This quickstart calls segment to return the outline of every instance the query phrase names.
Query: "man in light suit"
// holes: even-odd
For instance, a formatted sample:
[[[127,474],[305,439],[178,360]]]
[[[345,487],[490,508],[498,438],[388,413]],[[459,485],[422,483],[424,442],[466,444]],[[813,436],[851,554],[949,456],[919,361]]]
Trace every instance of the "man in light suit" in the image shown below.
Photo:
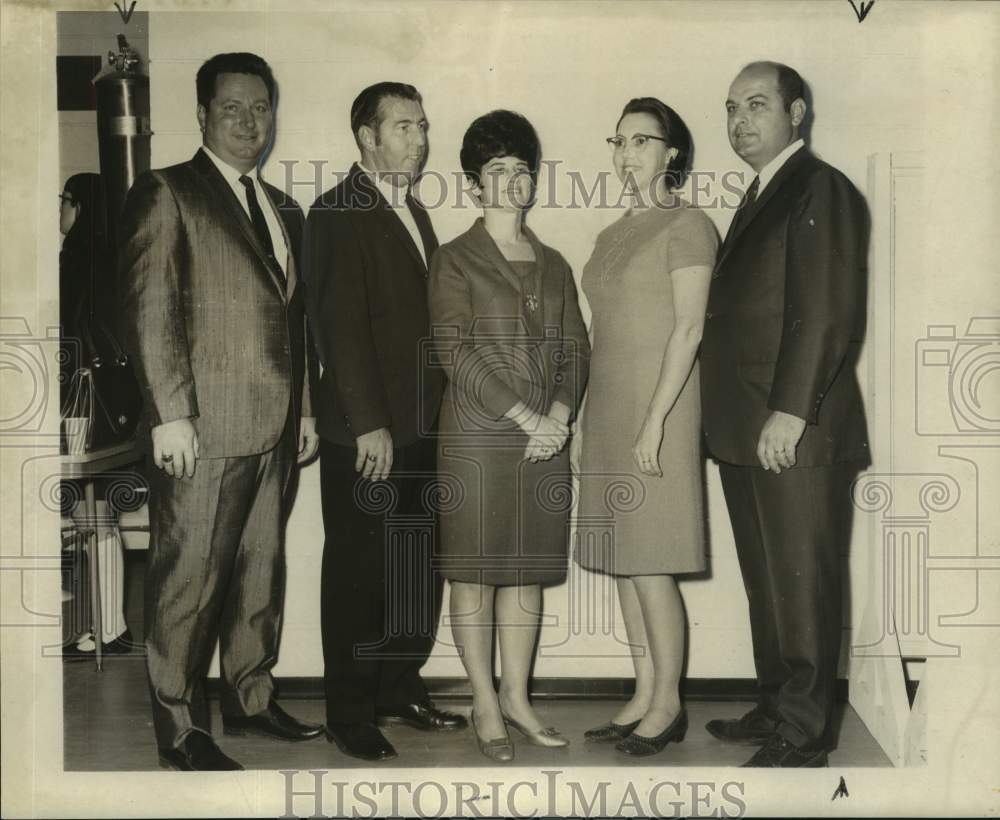
[[[133,184],[124,209],[119,257],[125,337],[144,395],[144,427],[150,447],[150,542],[145,598],[147,666],[161,765],[182,770],[227,770],[243,768],[220,750],[211,737],[202,685],[217,639],[220,643],[222,724],[227,734],[261,734],[294,741],[318,737],[323,729],[291,718],[274,700],[271,669],[277,660],[285,584],[283,532],[287,487],[295,462],[309,459],[318,447],[309,381],[307,333],[296,262],[303,224],[300,206],[257,176],[257,166],[272,136],[275,84],[269,66],[256,54],[216,54],[197,74],[198,117],[204,144],[190,161],[143,175]]]
[[[321,582],[322,624],[328,737],[345,753],[366,760],[388,760],[397,754],[377,725],[404,724],[424,731],[451,730],[466,726],[464,717],[439,710],[431,702],[419,672],[433,646],[443,580],[433,569],[433,527],[413,532],[406,545],[391,546],[387,529],[404,520],[433,519],[428,489],[435,472],[434,429],[443,391],[443,373],[424,364],[422,344],[430,335],[427,289],[428,263],[438,245],[429,216],[409,190],[427,159],[427,123],[418,91],[408,84],[385,82],[363,89],[351,107],[351,127],[362,157],[341,183],[318,198],[308,214],[304,244],[307,303],[323,372],[315,400],[318,419],[325,540]]]
[[[758,706],[738,720],[710,720],[708,731],[725,742],[762,746],[745,765],[755,767],[823,767],[836,740],[831,722],[842,628],[840,562],[849,545],[852,510],[849,487],[858,470],[870,463],[866,426],[855,366],[865,321],[868,221],[864,199],[843,174],[811,154],[799,134],[806,112],[803,81],[793,69],[774,63],[755,63],[744,68],[732,83],[726,104],[730,142],[735,152],[756,172],[720,251],[711,287],[701,351],[703,423],[709,451],[718,461],[748,599],[759,694]]]

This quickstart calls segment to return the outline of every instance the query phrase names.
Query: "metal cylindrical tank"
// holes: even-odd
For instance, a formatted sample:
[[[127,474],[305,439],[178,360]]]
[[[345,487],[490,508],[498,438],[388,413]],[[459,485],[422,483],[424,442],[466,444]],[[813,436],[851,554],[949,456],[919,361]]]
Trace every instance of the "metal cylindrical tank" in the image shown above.
[[[106,194],[108,239],[113,252],[117,250],[119,221],[126,196],[137,176],[150,169],[151,159],[151,143],[149,78],[140,69],[138,59],[128,46],[123,36],[118,35],[119,53],[109,52],[112,69],[95,78],[100,166]]]

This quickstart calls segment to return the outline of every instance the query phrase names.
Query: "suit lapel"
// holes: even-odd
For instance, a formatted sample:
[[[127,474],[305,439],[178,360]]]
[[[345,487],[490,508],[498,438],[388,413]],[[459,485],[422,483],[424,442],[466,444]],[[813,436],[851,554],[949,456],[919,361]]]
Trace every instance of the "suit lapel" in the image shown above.
[[[511,286],[514,290],[520,293],[521,287],[521,282],[520,278],[500,251],[493,239],[485,228],[484,220],[480,216],[469,231],[469,237],[476,247],[488,260],[492,267],[496,269]],[[537,238],[533,241],[537,244]]]
[[[366,197],[375,196],[375,205],[374,209],[379,219],[402,244],[413,260],[424,277],[427,276],[428,268],[410,232],[385,198],[374,179],[357,164],[351,170],[354,175],[354,186],[356,191],[363,192]]]
[[[271,195],[267,189],[267,185],[262,183],[260,187],[268,201],[274,213],[278,215],[277,221],[281,229],[286,249],[286,257],[285,273],[286,283],[284,287],[286,298],[290,303],[297,281],[297,272],[293,250],[293,243],[283,212],[277,208]]]
[[[265,270],[283,298],[286,299],[286,286],[280,271],[274,269],[244,208],[229,185],[210,159],[203,151],[199,150],[192,161],[215,194],[217,199],[235,222],[243,235],[259,258]]]
[[[722,247],[716,266],[716,271],[720,268],[731,250],[753,222],[788,179],[805,160],[811,155],[807,148],[803,146],[786,161],[751,205],[735,231],[727,237]]]

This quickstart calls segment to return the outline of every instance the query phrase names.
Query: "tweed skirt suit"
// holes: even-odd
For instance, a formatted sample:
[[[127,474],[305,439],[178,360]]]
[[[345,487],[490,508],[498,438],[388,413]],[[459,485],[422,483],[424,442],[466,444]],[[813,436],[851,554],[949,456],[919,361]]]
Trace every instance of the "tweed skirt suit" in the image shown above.
[[[572,500],[568,444],[552,459],[533,463],[523,457],[529,436],[504,415],[519,401],[540,414],[547,414],[554,400],[563,403],[575,414],[587,380],[590,350],[571,269],[561,256],[524,228],[535,254],[535,262],[508,262],[479,218],[467,232],[439,248],[433,258],[429,280],[429,298],[433,335],[431,353],[449,378],[439,418],[439,449],[438,453],[440,529],[438,568],[449,580],[494,585],[521,585],[562,582],[566,574],[569,516]]]

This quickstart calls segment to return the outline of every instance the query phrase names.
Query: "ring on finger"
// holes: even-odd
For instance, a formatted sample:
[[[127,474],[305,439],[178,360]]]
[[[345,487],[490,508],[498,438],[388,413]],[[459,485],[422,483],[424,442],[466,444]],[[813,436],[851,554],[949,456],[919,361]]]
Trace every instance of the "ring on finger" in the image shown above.
[[[161,457],[162,462],[166,463],[170,463],[172,462],[174,457],[170,454],[166,454]]]

